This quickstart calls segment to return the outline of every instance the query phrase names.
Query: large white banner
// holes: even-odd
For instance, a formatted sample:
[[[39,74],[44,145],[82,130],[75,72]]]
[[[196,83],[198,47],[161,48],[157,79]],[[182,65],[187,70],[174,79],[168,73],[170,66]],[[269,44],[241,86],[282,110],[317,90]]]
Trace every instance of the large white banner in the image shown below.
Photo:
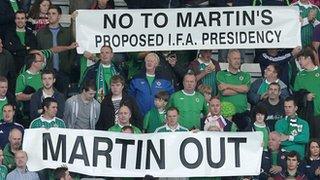
[[[128,177],[143,177],[147,174],[157,177],[189,177],[254,175],[259,175],[262,152],[262,134],[258,132],[236,133],[225,133],[203,132],[196,133],[188,132],[145,134],[135,134],[117,133],[102,131],[50,128],[52,129],[26,129],[24,136],[23,148],[29,155],[28,166],[29,170],[36,171],[46,168],[56,168],[62,165],[67,165],[70,171],[95,176]]]
[[[78,10],[78,15],[76,19],[76,41],[81,45],[77,49],[79,53],[86,51],[98,53],[102,45],[109,45],[117,52],[149,51],[162,50],[220,49],[224,49],[239,48],[243,49],[250,48],[292,48],[301,44],[299,14],[297,7],[286,7],[261,6],[257,7],[241,7],[219,8],[192,8],[170,9],[108,10]]]

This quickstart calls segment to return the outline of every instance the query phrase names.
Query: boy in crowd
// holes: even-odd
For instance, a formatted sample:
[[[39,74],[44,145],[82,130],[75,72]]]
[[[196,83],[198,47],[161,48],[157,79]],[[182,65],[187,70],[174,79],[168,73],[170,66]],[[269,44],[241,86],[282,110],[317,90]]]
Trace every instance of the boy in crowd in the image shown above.
[[[145,133],[153,133],[156,129],[157,128],[165,124],[165,109],[169,99],[169,94],[165,91],[160,91],[155,95],[155,99],[154,101],[155,107],[148,111],[144,118],[144,126],[143,128]]]

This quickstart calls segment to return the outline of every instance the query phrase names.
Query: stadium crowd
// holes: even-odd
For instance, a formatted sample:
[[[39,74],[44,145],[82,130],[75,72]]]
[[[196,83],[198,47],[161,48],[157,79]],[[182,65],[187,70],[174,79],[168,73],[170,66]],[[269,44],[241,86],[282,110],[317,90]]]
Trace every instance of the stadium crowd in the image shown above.
[[[55,170],[45,169],[38,172],[30,172],[26,166],[28,158],[27,153],[22,150],[23,133],[25,128],[48,128],[55,127],[62,128],[98,130],[133,133],[146,133],[192,131],[213,131],[228,132],[261,131],[263,135],[263,150],[260,175],[255,177],[232,177],[198,178],[203,179],[320,179],[320,71],[319,67],[320,31],[320,23],[319,0],[299,0],[292,2],[288,0],[210,0],[207,6],[216,7],[241,6],[298,6],[300,13],[302,46],[291,49],[256,49],[254,62],[260,64],[262,78],[252,79],[250,73],[241,70],[241,65],[244,61],[242,49],[219,50],[218,60],[213,59],[213,49],[151,52],[146,51],[125,53],[113,53],[113,48],[107,45],[102,46],[98,55],[87,51],[78,55],[75,50],[78,45],[73,38],[74,26],[66,27],[61,25],[62,11],[60,7],[52,4],[51,0],[36,0],[32,3],[28,0],[0,0],[0,163],[0,179],[16,180],[27,179],[72,179],[66,166]],[[123,0],[129,9],[197,7],[197,0]],[[70,0],[70,11],[81,9],[114,9],[118,1],[108,0]],[[74,179],[90,178],[82,174],[72,174]],[[228,67],[224,71],[220,67],[220,62],[228,62]],[[76,18],[77,14],[72,12],[71,19]]]

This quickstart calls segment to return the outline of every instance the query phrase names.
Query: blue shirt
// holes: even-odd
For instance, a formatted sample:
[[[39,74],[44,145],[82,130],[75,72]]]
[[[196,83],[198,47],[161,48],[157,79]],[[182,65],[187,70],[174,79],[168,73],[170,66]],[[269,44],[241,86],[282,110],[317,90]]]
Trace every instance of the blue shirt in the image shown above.
[[[7,175],[7,179],[5,180],[40,180],[40,179],[37,173],[35,172],[28,171],[27,169],[25,170],[19,169],[21,168],[17,168],[15,169]]]

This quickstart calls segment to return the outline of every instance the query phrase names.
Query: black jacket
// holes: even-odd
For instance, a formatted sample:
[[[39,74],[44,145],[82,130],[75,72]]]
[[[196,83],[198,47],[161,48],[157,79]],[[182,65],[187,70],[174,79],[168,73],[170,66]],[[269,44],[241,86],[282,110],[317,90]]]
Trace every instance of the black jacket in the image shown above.
[[[114,107],[111,99],[112,95],[113,94],[110,94],[105,97],[101,103],[101,109],[99,119],[97,123],[96,124],[96,130],[107,130],[114,125],[115,119]],[[143,126],[143,117],[142,117],[136,102],[134,98],[128,95],[123,93],[122,95],[122,99],[120,103],[120,106],[124,104],[128,106],[131,110],[131,117],[130,122],[135,126],[142,130]]]

